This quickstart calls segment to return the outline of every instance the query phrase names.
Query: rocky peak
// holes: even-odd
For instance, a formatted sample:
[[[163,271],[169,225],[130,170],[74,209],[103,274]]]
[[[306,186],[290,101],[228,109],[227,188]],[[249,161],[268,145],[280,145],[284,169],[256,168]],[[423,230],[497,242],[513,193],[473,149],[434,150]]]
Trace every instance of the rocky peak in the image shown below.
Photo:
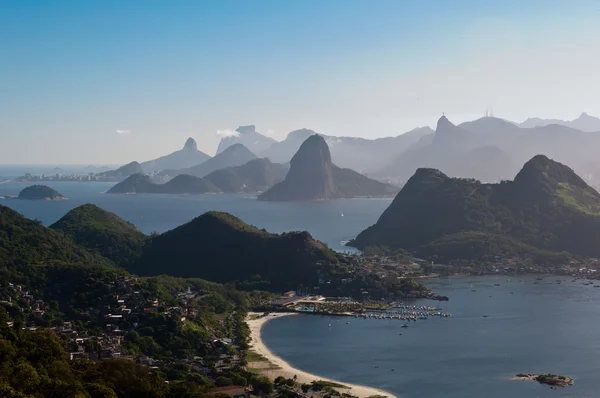
[[[307,138],[302,144],[299,149],[290,161],[290,169],[284,181],[263,194],[260,198],[263,200],[314,200],[331,199],[340,197],[339,193],[333,181],[333,168],[330,151],[326,142],[322,136],[315,134]]]
[[[194,139],[190,137],[191,138],[188,138],[184,146],[184,149],[191,150],[197,150],[197,144],[195,140]]]
[[[249,134],[256,133],[256,126],[254,125],[248,125],[246,126],[239,126],[236,130],[238,133],[243,134]]]
[[[437,123],[436,130],[437,131],[441,129],[447,128],[450,127],[455,127],[455,125],[449,121],[447,117],[444,114],[443,116],[439,118]]]

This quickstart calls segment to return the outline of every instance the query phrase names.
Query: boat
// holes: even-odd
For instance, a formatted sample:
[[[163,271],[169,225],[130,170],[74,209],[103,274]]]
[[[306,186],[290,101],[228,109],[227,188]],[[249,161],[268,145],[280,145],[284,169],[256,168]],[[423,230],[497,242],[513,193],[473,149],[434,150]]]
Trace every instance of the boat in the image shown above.
[[[341,213],[341,217],[344,217],[344,215],[345,214]]]
[[[408,328],[408,324],[404,324],[400,327],[404,328]]]
[[[329,323],[328,327],[331,327],[332,325],[333,324]]]
[[[346,324],[349,324],[349,321],[346,321]]]

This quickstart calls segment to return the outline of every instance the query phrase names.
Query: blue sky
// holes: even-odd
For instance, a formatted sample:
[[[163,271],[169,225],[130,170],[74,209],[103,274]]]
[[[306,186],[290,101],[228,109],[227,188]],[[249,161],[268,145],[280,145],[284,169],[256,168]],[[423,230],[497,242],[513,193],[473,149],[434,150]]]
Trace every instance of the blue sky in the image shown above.
[[[203,151],[213,154],[219,139],[217,132],[255,123],[258,129],[280,139],[294,129],[305,127],[327,134],[373,137],[396,135],[422,125],[433,125],[443,111],[457,122],[482,116],[486,107],[493,107],[497,116],[519,121],[529,116],[575,118],[583,111],[600,116],[600,98],[596,93],[600,83],[600,1],[444,1],[263,0],[245,1],[222,0],[208,1],[33,1],[0,1],[0,163],[120,163],[146,160],[180,148],[188,136],[194,137]]]

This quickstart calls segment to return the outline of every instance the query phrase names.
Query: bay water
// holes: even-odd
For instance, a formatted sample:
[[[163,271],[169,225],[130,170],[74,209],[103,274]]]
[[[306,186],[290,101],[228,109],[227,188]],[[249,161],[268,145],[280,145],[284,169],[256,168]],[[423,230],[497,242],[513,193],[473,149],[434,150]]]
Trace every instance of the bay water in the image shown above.
[[[336,380],[382,388],[403,397],[598,397],[600,366],[600,289],[564,278],[559,285],[554,277],[545,277],[541,282],[532,277],[504,276],[487,277],[438,279],[426,281],[437,293],[449,296],[451,301],[440,304],[444,310],[452,313],[451,318],[432,318],[411,323],[408,328],[401,328],[402,321],[351,319],[347,325],[344,319],[315,316],[282,317],[268,322],[263,329],[263,340],[274,352],[300,369]],[[104,193],[114,184],[90,182],[44,182],[70,199],[62,201],[32,201],[2,198],[0,204],[13,208],[29,218],[40,220],[48,226],[73,208],[86,203],[93,203],[133,223],[144,233],[162,232],[176,227],[210,210],[227,211],[249,223],[272,232],[306,230],[338,251],[350,250],[342,244],[374,223],[391,201],[382,199],[358,199],[311,203],[280,203],[258,202],[254,195],[113,195]],[[558,390],[552,390],[535,382],[511,380],[518,372],[563,374],[575,378],[575,386]],[[30,183],[0,182],[0,195],[16,195]],[[439,304],[431,301],[415,302],[419,304]]]
[[[276,318],[266,323],[262,330],[262,338],[270,349],[293,366],[303,370],[337,380],[380,388],[403,397],[598,397],[600,392],[600,288],[567,278],[544,277],[540,282],[533,277],[484,276],[473,278],[452,278],[429,280],[427,284],[438,293],[449,297],[450,301],[439,303],[428,300],[414,300],[411,305],[438,305],[453,315],[448,318],[431,318],[410,323],[408,328],[400,328],[404,321],[353,318],[346,324],[346,318],[306,315]],[[551,373],[570,376],[576,381],[574,386],[561,389],[551,389],[534,381],[513,380],[516,373]]]

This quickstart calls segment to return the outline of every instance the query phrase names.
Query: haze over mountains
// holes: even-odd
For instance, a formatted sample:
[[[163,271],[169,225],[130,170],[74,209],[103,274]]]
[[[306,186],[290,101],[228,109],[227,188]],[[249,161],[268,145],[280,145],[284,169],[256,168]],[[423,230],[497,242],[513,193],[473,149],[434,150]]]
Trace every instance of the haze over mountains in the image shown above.
[[[199,177],[203,177],[215,171],[226,167],[239,166],[257,158],[257,156],[241,144],[235,144],[222,151],[214,157],[190,167],[175,169],[169,169],[161,171],[157,176],[164,178],[171,178],[183,174]]]
[[[229,147],[235,144],[241,144],[243,145],[252,152],[256,154],[260,154],[268,150],[271,146],[277,142],[275,139],[266,136],[256,131],[256,127],[252,124],[247,126],[241,126],[236,129],[236,135],[224,137],[220,140],[216,153],[219,154]]]
[[[385,196],[397,192],[394,186],[370,179],[350,169],[341,169],[332,163],[330,151],[325,139],[316,133],[304,141],[290,162],[290,170],[284,180],[259,196],[259,200],[272,201],[291,201],[324,200],[365,196]]]
[[[145,173],[150,173],[159,172],[168,169],[180,169],[195,166],[208,160],[212,157],[198,150],[196,141],[192,138],[188,138],[184,146],[181,150],[177,151],[165,156],[156,159],[141,163],[141,167]]]
[[[316,134],[306,140],[292,159],[291,166],[273,163],[268,158],[258,159],[241,144],[234,144],[204,163],[189,169],[162,172],[155,176],[139,173],[133,174],[110,189],[108,193],[128,194],[135,193],[189,194],[222,193],[259,193],[267,191],[260,195],[260,200],[287,201],[324,200],[341,198],[389,196],[397,191],[396,187],[366,177],[350,169],[342,169],[332,164],[329,149],[324,139]],[[229,164],[236,164],[250,158],[251,160],[241,165],[220,168],[200,178],[208,169]],[[163,176],[168,180],[164,183],[158,183]],[[176,175],[169,179],[169,173]]]
[[[564,125],[564,126],[580,130],[586,132],[596,132],[600,131],[600,118],[588,115],[587,113],[583,112],[578,118],[571,121],[568,121],[556,119],[529,118],[523,122],[518,124],[521,127],[528,128],[544,126],[552,124]]]
[[[371,140],[362,138],[322,136],[329,148],[332,164],[357,171],[371,178],[402,186],[419,167],[437,168],[451,177],[470,177],[486,182],[496,182],[514,177],[522,164],[535,155],[542,154],[569,165],[593,185],[593,176],[600,173],[600,162],[597,158],[597,153],[600,148],[600,119],[583,113],[579,118],[571,121],[531,118],[522,123],[516,123],[489,116],[457,125],[444,116],[439,119],[435,131],[427,127],[419,128],[397,136]],[[284,140],[279,142],[258,132],[254,125],[239,127],[234,134],[222,138],[216,156],[212,158],[198,150],[194,140],[189,138],[183,149],[166,156],[140,164],[133,162],[119,169],[101,174],[120,180],[137,173],[152,174],[154,182],[166,182],[177,175],[186,174],[198,177],[204,177],[213,172],[228,167],[241,166],[253,159],[267,158],[274,164],[288,164],[307,138],[318,133],[307,128],[291,131]]]

